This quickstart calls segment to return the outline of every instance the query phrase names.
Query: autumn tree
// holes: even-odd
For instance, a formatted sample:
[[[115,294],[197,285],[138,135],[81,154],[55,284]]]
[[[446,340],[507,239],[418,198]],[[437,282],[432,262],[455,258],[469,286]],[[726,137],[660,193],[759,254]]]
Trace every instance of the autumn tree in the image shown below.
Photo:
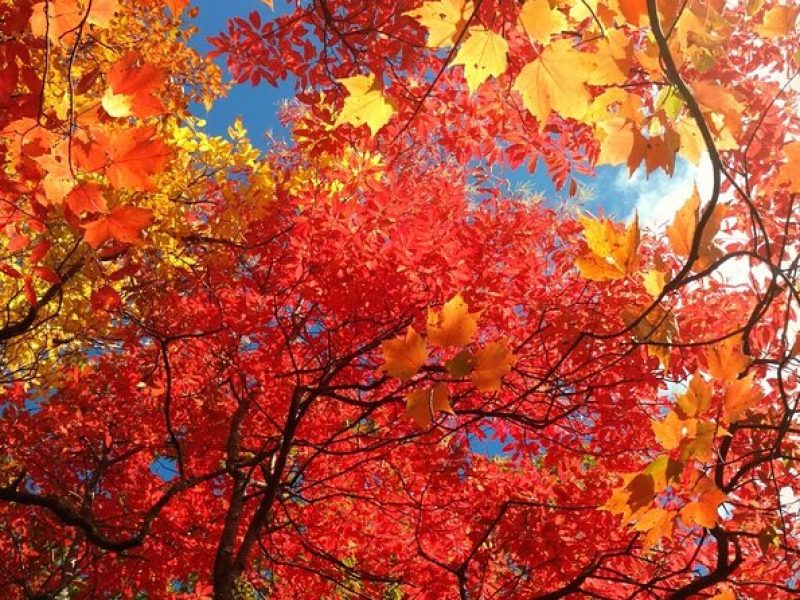
[[[797,287],[798,99],[795,77],[800,64],[797,7],[777,1],[659,0],[401,0],[394,2],[316,0],[234,18],[212,43],[239,84],[296,80],[297,98],[280,114],[292,138],[259,151],[237,121],[224,139],[205,134],[189,103],[211,103],[226,91],[218,69],[189,45],[195,7],[182,0],[9,0],[0,3],[0,129],[3,237],[0,339],[3,355],[0,454],[0,588],[7,597],[459,598],[777,598],[796,594],[798,561]],[[673,174],[678,160],[710,163],[711,191],[692,193],[666,228],[653,230],[581,212],[574,199],[597,165]],[[535,168],[541,162],[566,206],[513,190],[502,169]]]

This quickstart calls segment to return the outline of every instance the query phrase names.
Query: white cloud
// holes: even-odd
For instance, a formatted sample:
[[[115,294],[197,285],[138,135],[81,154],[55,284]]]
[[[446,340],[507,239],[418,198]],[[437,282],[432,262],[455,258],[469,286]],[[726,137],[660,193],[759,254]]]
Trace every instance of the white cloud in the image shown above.
[[[660,231],[672,221],[676,212],[691,195],[693,187],[696,183],[702,200],[707,200],[711,194],[713,175],[710,160],[704,155],[698,167],[682,159],[678,160],[674,174],[671,178],[660,171],[652,173],[648,178],[644,169],[638,169],[630,179],[624,169],[620,170],[613,182],[614,192],[636,197],[635,207],[642,227]],[[634,210],[626,217],[631,219]]]

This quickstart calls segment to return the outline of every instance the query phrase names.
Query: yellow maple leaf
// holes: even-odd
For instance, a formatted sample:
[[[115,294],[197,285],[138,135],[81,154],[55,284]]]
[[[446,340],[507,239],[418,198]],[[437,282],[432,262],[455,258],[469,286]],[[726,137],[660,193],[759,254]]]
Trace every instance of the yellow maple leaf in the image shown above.
[[[635,272],[638,262],[639,231],[638,214],[623,232],[613,222],[605,218],[597,219],[581,216],[581,222],[584,227],[584,236],[589,250],[586,254],[576,257],[576,264],[583,277],[596,281],[615,280]]]
[[[741,379],[735,379],[728,384],[723,401],[724,410],[722,419],[724,423],[729,424],[739,420],[744,413],[749,409],[758,404],[763,397],[763,393],[761,389],[753,383],[754,373],[751,372],[749,375]]]
[[[496,33],[481,26],[469,27],[468,36],[459,49],[452,64],[464,64],[464,70],[469,90],[473,93],[489,76],[498,77],[506,71],[507,65],[508,44],[504,38]]]
[[[751,359],[742,352],[741,348],[742,340],[740,335],[729,337],[715,344],[707,349],[706,354],[708,371],[714,378],[724,382],[733,380],[737,378],[739,374],[749,366]]]
[[[429,310],[427,317],[427,326],[428,340],[433,344],[440,347],[461,346],[469,344],[477,331],[477,321],[480,315],[480,311],[471,313],[460,292],[444,304],[440,312]]]
[[[501,378],[511,370],[512,365],[516,362],[516,358],[508,347],[508,340],[504,338],[489,344],[484,348],[475,352],[474,357],[474,369],[472,373],[472,381],[478,390],[485,392],[500,390]]]
[[[341,84],[347,89],[348,95],[345,99],[343,107],[336,120],[334,128],[344,124],[349,124],[355,126],[368,125],[373,136],[389,122],[395,111],[394,107],[385,97],[382,91],[377,87],[375,74],[371,73],[367,75],[358,75],[337,80]]]
[[[402,14],[412,17],[428,30],[427,46],[431,48],[439,48],[453,45],[458,35],[472,15],[474,9],[472,1],[458,0],[429,0],[416,9]]]
[[[697,419],[692,418],[688,419],[682,419],[673,411],[669,411],[666,418],[662,421],[653,421],[651,425],[656,438],[663,448],[667,450],[671,450],[679,447],[685,440],[694,438],[696,433],[697,423]]]
[[[552,9],[548,0],[527,0],[520,11],[519,18],[520,24],[530,39],[543,44],[548,43],[552,35],[564,31],[567,27],[567,21],[565,16],[562,12]]]
[[[454,414],[449,401],[449,387],[445,384],[438,384],[433,387],[414,391],[410,393],[406,396],[406,412],[415,422],[419,427],[424,429],[430,427],[437,412],[444,412]]]
[[[794,7],[778,5],[767,10],[764,15],[763,22],[755,27],[755,31],[764,38],[771,39],[786,36],[793,32],[800,7],[794,6]]]
[[[581,119],[587,112],[591,96],[586,86],[586,76],[592,65],[591,59],[585,54],[575,49],[571,41],[562,38],[546,46],[538,58],[524,66],[516,78],[513,89],[521,94],[524,107],[543,125],[552,111],[566,118]]]
[[[683,418],[700,416],[707,411],[711,402],[712,390],[699,373],[695,373],[692,378],[686,391],[678,397],[676,402],[677,412]]]
[[[634,531],[645,532],[645,537],[642,545],[646,551],[652,548],[659,543],[661,539],[670,537],[673,529],[675,516],[673,512],[657,506],[649,509],[637,517],[632,527]]]
[[[413,327],[409,327],[405,337],[400,336],[384,341],[381,345],[385,363],[383,369],[392,376],[402,379],[407,379],[414,376],[427,359],[428,353],[425,342]]]

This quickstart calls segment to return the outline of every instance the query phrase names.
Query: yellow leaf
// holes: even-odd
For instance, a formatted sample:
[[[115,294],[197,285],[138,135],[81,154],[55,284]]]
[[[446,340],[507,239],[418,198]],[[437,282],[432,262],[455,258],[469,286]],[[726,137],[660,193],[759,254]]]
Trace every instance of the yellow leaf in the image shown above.
[[[589,108],[590,95],[586,85],[586,75],[593,65],[590,57],[574,48],[571,40],[561,39],[546,46],[538,58],[524,66],[516,78],[513,89],[521,94],[523,103],[527,110],[543,125],[552,111],[566,118],[581,119]]]
[[[701,475],[694,492],[697,496],[697,499],[688,503],[681,509],[680,514],[681,519],[688,525],[699,525],[706,528],[712,528],[716,525],[718,516],[718,508],[723,502],[727,500],[727,495],[718,488],[716,486],[711,479],[704,475]]]
[[[630,61],[628,51],[629,39],[623,35],[615,35],[611,37],[604,38],[598,41],[596,51],[585,53],[586,59],[589,63],[589,69],[584,75],[586,82],[592,85],[604,86],[624,84],[627,78],[626,72]]]
[[[654,483],[654,489],[657,493],[662,491],[679,477],[682,471],[684,466],[682,462],[671,458],[667,455],[661,455],[650,463],[644,470],[645,473],[653,477]]]
[[[427,331],[429,342],[439,347],[462,346],[469,344],[477,331],[477,321],[481,312],[470,313],[469,308],[460,293],[459,293],[445,303],[440,313],[429,309],[427,319]]]
[[[633,524],[633,530],[646,533],[643,543],[644,549],[648,550],[658,544],[661,539],[670,537],[673,529],[675,515],[670,511],[657,506],[649,509],[638,517]]]
[[[412,17],[428,30],[427,46],[431,48],[439,48],[453,45],[458,35],[472,15],[474,9],[472,1],[458,0],[429,0],[421,5],[418,9],[406,12],[404,15]]]
[[[713,445],[715,434],[718,428],[714,422],[708,421],[698,421],[696,425],[694,437],[685,442],[681,450],[681,456],[682,460],[687,460],[693,458],[702,461],[707,461],[711,459],[713,455]],[[725,431],[720,429],[719,434]]]
[[[567,27],[567,21],[565,15],[558,10],[552,10],[549,0],[527,0],[520,11],[519,18],[519,22],[530,39],[537,42],[544,44],[548,43],[552,35],[564,31]]]
[[[452,64],[464,65],[465,75],[470,93],[474,92],[489,76],[498,77],[506,71],[507,61],[508,44],[504,38],[496,33],[481,26],[473,26],[468,31],[468,36],[459,49]]]
[[[385,362],[383,367],[391,376],[406,379],[413,377],[427,360],[428,354],[425,343],[413,327],[409,327],[405,337],[399,336],[393,339],[384,341],[381,345]]]
[[[741,379],[735,379],[728,384],[723,401],[724,411],[722,419],[724,423],[729,424],[739,420],[744,413],[749,409],[758,404],[763,397],[763,393],[761,389],[753,383],[754,373],[750,373],[749,375]]]
[[[488,345],[474,354],[474,370],[472,374],[472,381],[478,390],[485,392],[500,390],[501,378],[511,370],[512,365],[516,362],[516,358],[508,347],[508,340],[504,338]]]
[[[425,429],[431,426],[437,412],[445,412],[453,414],[449,399],[449,390],[446,384],[438,384],[432,388],[427,388],[409,393],[406,397],[406,412],[415,422],[419,427]]]
[[[697,419],[680,419],[675,412],[670,411],[667,416],[663,421],[652,421],[652,428],[657,440],[665,450],[671,450],[676,448],[682,444],[685,440],[694,438],[696,433],[697,425]]]
[[[644,274],[643,283],[644,287],[648,294],[655,298],[660,295],[666,283],[666,274],[662,271],[658,269],[650,269]]]
[[[696,122],[690,118],[683,118],[675,125],[675,129],[679,136],[680,140],[680,146],[679,150],[680,154],[695,165],[698,166],[701,158],[706,149],[702,136]]]
[[[741,372],[743,372],[749,365],[752,360],[741,352],[741,336],[738,335],[727,338],[708,348],[706,354],[708,371],[714,378],[724,382],[736,379]]]
[[[707,411],[710,405],[712,393],[711,388],[699,374],[695,373],[692,378],[686,392],[677,398],[677,414],[683,418],[700,416]]]
[[[768,39],[772,39],[789,35],[794,31],[795,25],[800,7],[792,7],[779,5],[767,10],[764,16],[763,22],[755,27],[756,32],[763,37]]]
[[[395,110],[391,103],[385,98],[381,90],[376,87],[376,79],[374,73],[367,75],[358,75],[337,80],[348,90],[348,95],[345,99],[343,107],[334,124],[334,128],[346,123],[355,126],[368,125],[373,136],[389,122]]]
[[[638,262],[639,230],[637,215],[624,231],[620,231],[609,219],[598,219],[582,216],[581,221],[584,227],[584,234],[590,253],[577,257],[576,264],[585,278],[598,281],[621,279],[631,273],[635,272]]]

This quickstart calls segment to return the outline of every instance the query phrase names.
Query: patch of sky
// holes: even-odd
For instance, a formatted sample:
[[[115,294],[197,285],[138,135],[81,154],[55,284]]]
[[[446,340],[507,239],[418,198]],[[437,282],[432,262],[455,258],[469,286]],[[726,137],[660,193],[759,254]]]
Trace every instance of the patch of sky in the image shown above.
[[[253,137],[253,142],[257,143],[260,135],[270,130],[278,138],[286,137],[287,131],[278,120],[277,116],[280,105],[294,96],[294,81],[287,79],[275,87],[265,84],[254,87],[248,83],[240,85],[233,85],[227,97],[221,99],[208,111],[200,104],[192,105],[192,112],[197,116],[206,120],[207,124],[206,131],[214,135],[227,136],[227,129],[237,117],[241,116],[245,127]],[[191,23],[199,29],[191,41],[191,45],[204,55],[214,48],[207,39],[227,31],[227,21],[234,16],[245,16],[254,11],[259,11],[267,18],[270,10],[262,0],[200,0],[192,4],[199,8],[199,13]],[[285,12],[289,9],[285,1],[279,0],[274,3],[276,13]],[[231,81],[222,56],[214,60],[222,68],[226,81]]]
[[[177,466],[177,462],[175,459],[163,456],[159,456],[154,458],[150,465],[150,471],[156,476],[166,482],[168,482],[174,479],[179,475]]]

